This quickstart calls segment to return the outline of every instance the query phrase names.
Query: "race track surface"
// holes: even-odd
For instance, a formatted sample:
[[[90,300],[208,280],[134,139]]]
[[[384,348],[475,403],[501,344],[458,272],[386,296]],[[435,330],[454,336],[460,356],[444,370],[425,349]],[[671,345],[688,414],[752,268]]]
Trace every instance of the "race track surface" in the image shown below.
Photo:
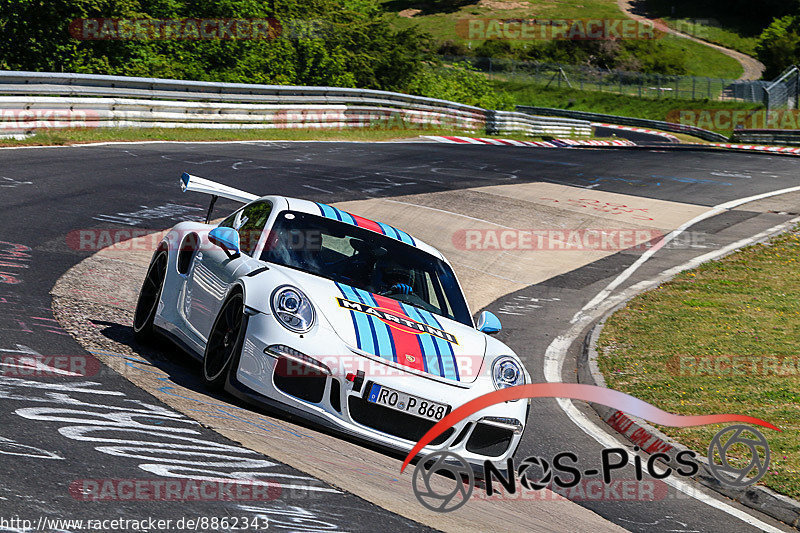
[[[51,291],[63,274],[96,251],[76,249],[69,235],[77,229],[164,229],[183,219],[205,215],[206,197],[180,193],[176,179],[184,171],[253,192],[294,196],[340,205],[389,222],[418,219],[423,210],[452,227],[466,214],[485,223],[525,229],[615,228],[626,224],[665,232],[708,208],[732,200],[798,185],[800,161],[787,157],[715,152],[548,149],[415,143],[256,143],[142,144],[0,150],[2,209],[0,216],[0,352],[2,356],[87,354],[54,318]],[[77,380],[72,376],[0,376],[0,460],[5,474],[0,482],[0,517],[117,518],[269,517],[275,530],[358,531],[453,528],[447,517],[412,519],[374,504],[368,496],[308,474],[301,464],[287,465],[230,440],[112,371],[103,371],[94,379]],[[574,314],[642,253],[634,250],[562,259],[555,251],[547,262],[561,268],[526,278],[522,271],[500,276],[467,253],[453,264],[474,273],[469,285],[476,285],[472,311],[493,310],[504,323],[500,337],[522,357],[535,381],[543,381],[543,355],[551,341],[565,330]],[[301,499],[287,487],[271,502],[85,502],[74,489],[78,480],[163,478],[165,464],[175,476],[184,468],[254,472],[302,491]],[[598,529],[619,527],[633,531],[758,531],[758,526],[669,488],[657,502],[616,501],[612,498],[575,502],[598,516]],[[686,246],[664,249],[621,285],[620,290],[691,258],[794,218],[800,210],[800,196],[793,194],[748,204],[699,223]],[[518,458],[535,455],[549,458],[564,450],[574,451],[587,465],[599,461],[601,445],[572,421],[554,400],[535,400]],[[162,443],[187,438],[210,454],[206,465],[182,463]],[[125,324],[108,323],[94,326],[136,351]],[[562,379],[574,382],[576,346],[565,361]],[[778,530],[787,527],[755,512],[739,510]],[[197,367],[186,359],[178,364],[196,384]],[[237,206],[221,199],[214,211],[219,217]],[[421,237],[447,249],[450,235]],[[584,415],[603,424],[586,405]],[[562,502],[567,517],[576,505]],[[661,215],[630,218],[635,212]],[[239,405],[223,395],[215,400]],[[273,429],[287,428],[278,418]],[[489,203],[471,203],[492,197]]]

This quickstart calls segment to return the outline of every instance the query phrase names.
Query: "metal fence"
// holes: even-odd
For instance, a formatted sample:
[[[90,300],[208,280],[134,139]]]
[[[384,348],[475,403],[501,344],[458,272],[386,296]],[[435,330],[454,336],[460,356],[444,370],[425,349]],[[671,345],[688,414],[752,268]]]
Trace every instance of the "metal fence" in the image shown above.
[[[547,117],[536,117],[514,112],[493,111],[449,101],[384,91],[328,87],[309,87],[206,82],[80,74],[21,72],[0,72],[0,127],[4,132],[29,131],[44,127],[178,127],[232,129],[315,128],[360,128],[405,129],[411,127],[456,129],[470,132],[517,133],[540,136],[547,135],[590,136],[592,127],[588,121]]]
[[[733,131],[731,140],[734,142],[752,144],[775,144],[795,146],[800,146],[800,133],[796,130],[780,130],[758,129],[742,129]]]
[[[757,87],[751,87],[748,82],[740,82],[730,79],[707,77],[650,74],[617,70],[603,70],[586,66],[521,61],[512,59],[463,56],[445,56],[445,62],[465,62],[495,79],[523,82],[542,87],[553,87],[606,92],[641,97],[664,98],[699,99],[703,98],[762,102],[762,96]]]
[[[776,80],[768,84],[764,88],[764,101],[767,111],[782,109],[798,109],[798,95],[800,92],[800,69],[796,66],[791,66],[784,71]]]

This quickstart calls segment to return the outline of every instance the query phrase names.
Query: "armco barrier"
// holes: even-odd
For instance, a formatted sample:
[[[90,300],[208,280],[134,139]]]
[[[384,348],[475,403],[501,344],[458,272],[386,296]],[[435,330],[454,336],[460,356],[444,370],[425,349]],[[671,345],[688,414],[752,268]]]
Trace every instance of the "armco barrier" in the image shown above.
[[[667,122],[586,112],[551,108],[523,106],[516,106],[517,111],[542,116],[549,116],[564,117],[595,122],[600,122],[655,129],[676,133],[685,133],[712,142],[728,142],[728,138],[721,134],[695,127]]]
[[[800,131],[796,130],[749,129],[739,129],[734,131],[731,140],[738,143],[748,143],[771,144],[789,145],[793,146],[800,145]]]
[[[534,116],[525,113],[498,111],[489,111],[487,115],[487,134],[498,134],[520,132],[532,135],[558,135],[581,136],[590,136],[592,127],[590,122],[582,120],[568,119],[555,120],[551,118]]]
[[[46,127],[104,126],[138,127],[247,128],[345,128],[352,127],[401,128],[409,125],[475,131],[486,130],[495,133],[518,132],[530,135],[563,135],[590,136],[591,128],[587,121],[546,117],[532,117],[526,114],[489,110],[449,101],[391,92],[363,89],[224,83],[66,73],[49,73],[6,71],[0,73],[0,128],[4,131],[30,131]]]

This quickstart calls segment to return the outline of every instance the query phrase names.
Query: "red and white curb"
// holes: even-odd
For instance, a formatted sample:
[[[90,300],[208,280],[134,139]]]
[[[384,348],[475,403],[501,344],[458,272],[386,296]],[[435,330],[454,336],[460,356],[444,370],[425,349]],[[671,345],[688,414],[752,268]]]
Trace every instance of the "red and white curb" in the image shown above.
[[[424,136],[424,138],[438,142],[454,144],[496,145],[559,148],[577,146],[637,146],[634,142],[624,139],[607,141],[595,140],[583,140],[555,139],[551,141],[523,141],[507,139],[480,138],[474,137],[451,136]]]
[[[719,147],[730,149],[754,151],[762,152],[781,153],[796,155],[800,155],[800,147],[795,148],[791,147],[756,145],[730,144],[728,143],[713,143],[709,145]]]
[[[636,127],[618,125],[603,123],[590,123],[594,127],[600,127],[635,132],[652,135],[659,136],[669,140],[671,142],[677,143],[681,141],[675,136],[671,134],[655,130]]]

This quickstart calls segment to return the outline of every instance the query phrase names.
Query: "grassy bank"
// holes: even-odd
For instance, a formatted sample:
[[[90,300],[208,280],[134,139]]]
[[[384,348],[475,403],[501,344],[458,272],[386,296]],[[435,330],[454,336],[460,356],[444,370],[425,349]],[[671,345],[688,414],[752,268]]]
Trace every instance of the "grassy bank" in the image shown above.
[[[757,4],[750,4],[758,16],[746,16],[742,8],[744,4],[733,6],[729,9],[722,9],[711,2],[698,2],[691,0],[647,0],[646,7],[651,16],[656,17],[664,21],[670,26],[684,33],[754,56],[756,43],[759,35],[774,16],[781,16],[780,10],[775,10],[775,4],[759,11]],[[771,13],[767,14],[771,8]]]
[[[262,129],[222,130],[178,128],[84,128],[79,129],[45,130],[25,139],[20,140],[4,139],[0,140],[0,146],[18,146],[59,145],[119,141],[240,141],[273,140],[372,141],[379,141],[413,137],[421,135],[456,135],[452,130],[426,129],[334,129],[330,130],[310,129]]]
[[[741,34],[738,30],[731,28],[727,28],[717,24],[711,24],[711,20],[708,25],[693,19],[679,19],[667,17],[663,19],[671,28],[704,40],[713,43],[744,53],[751,56],[756,56],[755,48],[758,40],[756,35],[747,36]]]
[[[386,141],[413,138],[423,135],[453,135],[525,140],[540,140],[544,138],[519,134],[505,134],[491,137],[481,130],[472,133],[447,129],[345,129],[331,130],[309,129],[220,130],[167,128],[86,128],[79,129],[47,130],[22,140],[0,139],[0,146],[59,146],[72,144],[106,142],[157,141],[181,141],[185,142],[281,140],[308,141]],[[593,138],[600,139],[595,137],[575,137],[579,139]]]
[[[670,412],[684,414],[734,413],[755,416],[779,426],[783,432],[763,431],[770,444],[772,459],[769,471],[760,483],[794,498],[800,498],[800,358],[796,350],[800,330],[800,232],[796,230],[764,244],[753,246],[715,262],[708,263],[636,298],[607,321],[599,341],[599,364],[610,388],[627,392]],[[704,455],[711,439],[721,425],[682,429],[661,427],[664,432]]]
[[[566,20],[575,19],[612,20],[627,20],[627,16],[619,9],[615,0],[539,0],[535,1],[497,0],[482,2],[435,2],[424,4],[401,0],[378,0],[381,9],[389,14],[391,23],[398,28],[416,27],[432,35],[435,41],[441,43],[446,41],[469,46],[473,51],[484,41],[468,39],[467,24],[468,19],[545,19]],[[743,69],[737,61],[707,46],[679,37],[668,35],[656,40],[659,48],[637,47],[631,49],[630,54],[644,65],[653,62],[654,55],[683,58],[684,75],[736,79],[742,74]],[[526,47],[543,44],[540,40],[511,39],[511,48],[524,55]],[[557,58],[543,58],[542,61],[557,61]]]

